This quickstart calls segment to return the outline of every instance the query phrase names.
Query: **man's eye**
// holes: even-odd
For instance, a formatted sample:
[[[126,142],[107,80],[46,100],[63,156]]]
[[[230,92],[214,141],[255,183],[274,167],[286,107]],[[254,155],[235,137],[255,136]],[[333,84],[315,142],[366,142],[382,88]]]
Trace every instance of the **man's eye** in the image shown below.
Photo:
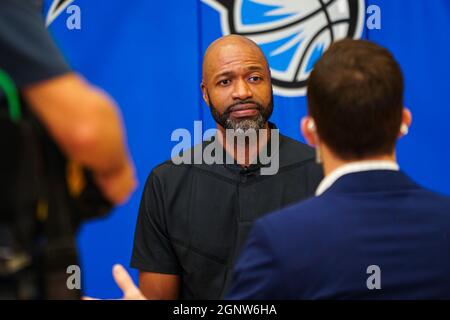
[[[252,82],[259,82],[262,78],[258,76],[253,76],[248,79]]]
[[[224,86],[225,86],[229,85],[231,81],[227,79],[219,81],[219,85]]]

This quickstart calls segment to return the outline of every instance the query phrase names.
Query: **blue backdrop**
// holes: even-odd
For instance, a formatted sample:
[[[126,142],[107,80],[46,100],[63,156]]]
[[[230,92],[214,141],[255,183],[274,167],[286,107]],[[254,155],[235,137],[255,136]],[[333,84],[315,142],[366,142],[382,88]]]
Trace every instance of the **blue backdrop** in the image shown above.
[[[83,274],[83,290],[86,295],[115,299],[121,295],[111,276],[111,267],[115,262],[128,266],[131,254],[134,230],[142,188],[148,174],[154,166],[170,157],[170,152],[175,143],[170,141],[171,132],[178,127],[193,130],[194,120],[204,120],[204,129],[214,127],[209,111],[201,98],[200,86],[202,54],[209,43],[222,35],[219,13],[209,5],[197,0],[168,0],[162,1],[134,0],[129,2],[105,0],[76,0],[72,3],[81,8],[81,30],[68,30],[66,20],[70,15],[64,12],[51,25],[50,30],[73,68],[93,83],[106,90],[120,105],[128,133],[128,142],[137,167],[140,186],[127,204],[117,209],[107,218],[85,224],[78,236]],[[406,81],[405,105],[412,110],[414,119],[410,134],[399,143],[398,156],[401,167],[418,182],[434,190],[450,195],[450,149],[449,136],[450,52],[450,2],[446,0],[369,0],[365,5],[376,4],[381,8],[381,30],[364,30],[364,36],[383,45],[392,51],[402,66]],[[276,96],[273,120],[285,134],[303,141],[299,131],[299,120],[306,112],[304,97],[286,97]],[[137,271],[130,270],[136,279]]]

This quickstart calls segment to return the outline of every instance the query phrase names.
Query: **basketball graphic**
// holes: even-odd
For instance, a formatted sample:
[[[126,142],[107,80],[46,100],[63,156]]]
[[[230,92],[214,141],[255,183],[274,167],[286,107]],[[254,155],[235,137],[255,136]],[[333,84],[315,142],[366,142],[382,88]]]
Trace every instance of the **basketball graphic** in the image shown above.
[[[46,25],[48,26],[69,6],[75,0],[53,0],[47,14],[46,19]]]
[[[365,14],[365,5],[364,0],[202,0],[207,4],[216,9],[221,15],[221,27],[223,35],[232,34],[238,34],[248,37],[257,43],[265,54],[271,67],[272,79],[275,93],[282,96],[301,96],[306,94],[306,81],[315,63],[332,42],[348,37],[357,39],[362,36]]]

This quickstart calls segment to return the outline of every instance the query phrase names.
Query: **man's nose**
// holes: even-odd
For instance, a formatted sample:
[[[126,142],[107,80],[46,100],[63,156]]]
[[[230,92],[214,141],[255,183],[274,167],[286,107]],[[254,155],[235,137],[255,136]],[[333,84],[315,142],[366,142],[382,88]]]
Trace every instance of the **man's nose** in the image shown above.
[[[238,80],[240,81],[236,81],[233,89],[232,97],[233,99],[237,99],[244,100],[252,97],[252,93],[251,89],[246,81],[242,79]]]

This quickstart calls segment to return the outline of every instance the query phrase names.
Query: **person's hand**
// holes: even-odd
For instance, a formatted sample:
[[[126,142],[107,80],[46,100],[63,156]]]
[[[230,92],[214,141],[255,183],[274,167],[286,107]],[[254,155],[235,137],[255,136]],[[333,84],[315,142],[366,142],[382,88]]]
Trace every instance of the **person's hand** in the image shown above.
[[[134,283],[131,277],[126,270],[122,265],[117,264],[113,268],[113,275],[116,283],[123,292],[123,300],[146,300],[144,296],[138,288]]]
[[[94,175],[96,184],[100,189],[105,197],[109,200],[114,204],[119,205],[125,203],[135,189],[137,185],[137,180],[135,174],[135,170],[133,165],[130,160],[126,164],[119,169],[111,173],[104,174],[100,173],[95,173]]]
[[[121,300],[146,300],[145,297],[134,283],[131,277],[123,266],[118,264],[113,267],[113,276],[116,283],[123,292],[123,296]],[[83,300],[98,300],[88,297],[84,297]]]

